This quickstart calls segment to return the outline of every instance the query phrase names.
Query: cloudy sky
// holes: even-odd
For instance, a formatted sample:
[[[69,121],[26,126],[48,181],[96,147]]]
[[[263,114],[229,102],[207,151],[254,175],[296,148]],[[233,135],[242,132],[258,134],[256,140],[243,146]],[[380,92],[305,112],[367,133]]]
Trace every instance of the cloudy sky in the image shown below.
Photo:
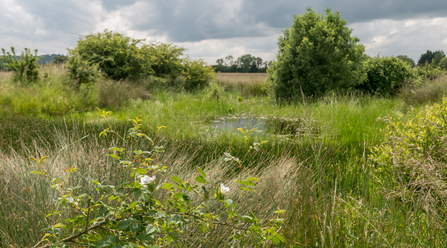
[[[265,60],[273,59],[277,50],[277,40],[283,29],[290,26],[295,15],[302,15],[309,6],[321,13],[328,6],[334,11],[339,11],[353,31],[353,35],[357,36],[366,47],[366,53],[373,56],[379,54],[383,56],[406,54],[417,62],[421,54],[429,50],[443,50],[447,53],[447,0],[312,0],[218,0],[42,0],[0,0],[0,48],[8,48],[13,46],[20,50],[25,47],[39,50],[39,54],[66,53],[68,48],[73,48],[79,36],[107,29],[120,32],[135,38],[144,38],[149,42],[169,42],[188,49],[186,53],[195,58],[202,58],[211,63],[228,55],[238,56],[249,53]]]

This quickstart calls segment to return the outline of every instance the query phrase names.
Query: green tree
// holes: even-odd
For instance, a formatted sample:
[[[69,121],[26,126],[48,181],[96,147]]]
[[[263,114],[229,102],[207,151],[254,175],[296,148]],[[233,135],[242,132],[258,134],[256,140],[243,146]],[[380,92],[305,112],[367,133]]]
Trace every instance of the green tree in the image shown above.
[[[398,55],[397,58],[402,60],[408,63],[411,67],[415,67],[416,65],[413,59],[412,59],[406,55]]]
[[[439,63],[439,67],[442,69],[447,70],[447,57],[445,57],[441,59]]]
[[[418,67],[420,66],[424,66],[427,64],[435,63],[433,64],[436,66],[437,66],[442,58],[445,57],[445,54],[442,50],[434,51],[427,50],[427,52],[421,55],[421,56],[418,62]]]
[[[365,74],[363,71],[364,46],[358,43],[360,39],[351,36],[352,29],[347,26],[345,20],[341,18],[339,12],[332,12],[328,7],[325,11],[325,15],[320,14],[308,7],[307,12],[299,16],[295,16],[291,27],[285,30],[283,35],[279,37],[278,45],[279,46],[275,64],[268,69],[269,75],[269,81],[273,87],[276,99],[289,101],[301,96],[301,89],[308,96],[321,94],[328,90],[353,87],[363,81]]]
[[[444,58],[446,56],[444,52],[445,51],[440,50],[438,51],[436,51],[433,58],[433,63],[437,66],[438,66],[442,58]]]
[[[69,57],[67,56],[61,55],[59,56],[54,56],[52,62],[52,63],[57,64],[62,64],[69,60]]]

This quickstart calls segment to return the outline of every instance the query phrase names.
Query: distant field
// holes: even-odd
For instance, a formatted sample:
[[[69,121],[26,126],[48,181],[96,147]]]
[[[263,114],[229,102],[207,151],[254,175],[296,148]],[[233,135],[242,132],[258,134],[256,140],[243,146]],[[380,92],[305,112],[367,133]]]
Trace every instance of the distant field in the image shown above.
[[[248,82],[263,81],[267,78],[268,74],[266,73],[216,73],[216,77],[217,81],[222,81],[230,83],[234,83],[243,82],[243,83]]]

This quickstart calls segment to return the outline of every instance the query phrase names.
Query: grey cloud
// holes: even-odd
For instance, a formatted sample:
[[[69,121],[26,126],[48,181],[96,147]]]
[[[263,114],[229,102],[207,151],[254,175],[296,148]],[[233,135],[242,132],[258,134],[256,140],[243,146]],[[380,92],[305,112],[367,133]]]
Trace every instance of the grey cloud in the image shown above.
[[[147,1],[147,10],[142,4],[140,9],[134,10],[128,18],[132,21],[134,29],[141,30],[154,29],[168,34],[170,39],[175,42],[192,41],[197,41],[205,39],[215,39],[241,37],[260,37],[272,35],[273,30],[283,29],[291,25],[294,16],[304,13],[309,6],[321,13],[327,6],[334,11],[339,11],[342,16],[350,24],[380,19],[402,20],[407,18],[438,17],[446,16],[447,10],[447,1],[431,1],[427,2],[402,0],[357,1],[353,0],[331,1],[304,1],[282,0],[277,1],[265,0],[256,0],[233,1],[232,5],[236,6],[233,13],[223,6],[229,2],[202,0],[193,1],[171,0],[163,1]]]

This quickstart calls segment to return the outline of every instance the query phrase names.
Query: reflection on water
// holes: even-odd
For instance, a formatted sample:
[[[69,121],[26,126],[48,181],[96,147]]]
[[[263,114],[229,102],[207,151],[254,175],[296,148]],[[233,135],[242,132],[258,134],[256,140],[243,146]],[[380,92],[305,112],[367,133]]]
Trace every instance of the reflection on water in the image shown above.
[[[265,131],[267,129],[265,119],[257,118],[245,117],[241,117],[239,118],[230,118],[215,120],[211,122],[212,128],[217,131],[236,132],[240,132],[236,129],[239,128],[243,128],[244,130],[249,129],[256,128],[255,133],[261,133]]]
[[[293,138],[318,135],[319,131],[317,123],[313,120],[308,120],[301,118],[285,118],[271,117],[267,118],[241,117],[236,118],[224,118],[211,121],[211,122],[207,129],[213,133],[215,138],[218,133],[232,133],[236,132],[239,133],[238,128],[242,128],[245,130],[255,128],[255,131],[251,134],[262,135],[270,135]]]

